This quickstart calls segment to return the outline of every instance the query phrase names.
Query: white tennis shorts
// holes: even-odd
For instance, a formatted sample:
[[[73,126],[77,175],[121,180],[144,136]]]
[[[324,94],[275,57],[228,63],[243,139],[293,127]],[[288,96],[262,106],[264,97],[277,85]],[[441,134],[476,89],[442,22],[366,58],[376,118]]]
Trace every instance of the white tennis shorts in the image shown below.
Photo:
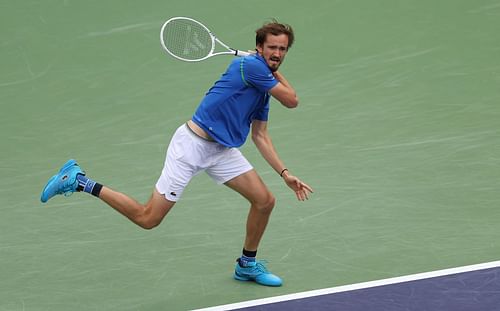
[[[182,124],[176,131],[172,138],[166,153],[166,157],[162,173],[156,184],[157,191],[165,196],[167,200],[177,202],[182,195],[183,191],[191,179],[204,170],[217,184],[222,184],[246,172],[250,171],[253,167],[237,148],[232,148],[226,147],[216,142],[208,141],[196,135],[188,128],[186,124]]]

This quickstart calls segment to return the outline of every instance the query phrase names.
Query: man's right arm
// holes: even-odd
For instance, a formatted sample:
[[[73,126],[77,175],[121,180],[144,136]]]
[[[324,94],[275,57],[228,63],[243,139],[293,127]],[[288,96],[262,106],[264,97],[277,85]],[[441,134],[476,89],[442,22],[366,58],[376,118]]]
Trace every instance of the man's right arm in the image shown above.
[[[288,108],[293,108],[297,107],[298,103],[298,98],[294,89],[290,84],[280,72],[277,71],[273,73],[275,78],[280,82],[268,92],[275,98],[283,105]]]

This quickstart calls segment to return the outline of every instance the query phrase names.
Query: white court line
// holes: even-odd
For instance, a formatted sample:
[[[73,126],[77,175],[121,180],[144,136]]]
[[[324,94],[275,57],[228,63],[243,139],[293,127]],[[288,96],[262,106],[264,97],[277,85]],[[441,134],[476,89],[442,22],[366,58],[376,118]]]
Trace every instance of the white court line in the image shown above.
[[[492,268],[500,267],[500,261],[491,262],[478,264],[453,268],[397,277],[360,283],[335,287],[309,291],[260,299],[206,308],[193,310],[194,311],[210,311],[233,310],[248,307],[274,303],[298,299],[343,292],[369,288],[413,281],[462,273],[475,271]]]

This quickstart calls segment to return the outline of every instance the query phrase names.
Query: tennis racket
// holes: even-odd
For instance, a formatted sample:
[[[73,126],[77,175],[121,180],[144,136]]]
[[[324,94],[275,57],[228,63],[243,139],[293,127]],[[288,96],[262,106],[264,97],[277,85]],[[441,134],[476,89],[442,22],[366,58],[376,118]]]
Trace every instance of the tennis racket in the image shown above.
[[[161,28],[160,36],[161,44],[164,50],[172,56],[182,61],[195,62],[204,60],[216,55],[226,55],[245,56],[250,55],[250,53],[231,48],[218,39],[205,25],[191,18],[185,17],[173,17],[165,22]],[[217,43],[225,49],[224,51],[215,52]]]

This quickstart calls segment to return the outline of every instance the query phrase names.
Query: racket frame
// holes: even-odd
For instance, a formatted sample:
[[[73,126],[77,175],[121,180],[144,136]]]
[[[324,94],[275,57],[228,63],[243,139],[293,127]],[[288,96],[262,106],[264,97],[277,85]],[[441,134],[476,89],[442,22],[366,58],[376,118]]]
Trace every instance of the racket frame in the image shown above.
[[[194,19],[187,17],[172,17],[163,24],[161,28],[160,35],[160,40],[162,48],[169,54],[175,58],[184,61],[191,62],[195,62],[202,61],[214,56],[221,55],[231,55],[243,57],[246,56],[251,55],[251,53],[231,48],[224,43],[216,37],[214,33],[209,30],[205,25],[198,21]],[[212,45],[209,53],[205,56],[201,58],[197,59],[189,59],[183,58],[171,52],[167,47],[164,41],[164,32],[167,25],[171,22],[178,19],[188,20],[197,24],[207,31],[211,39]],[[216,42],[220,44],[220,45],[228,50],[226,51],[215,52]]]

